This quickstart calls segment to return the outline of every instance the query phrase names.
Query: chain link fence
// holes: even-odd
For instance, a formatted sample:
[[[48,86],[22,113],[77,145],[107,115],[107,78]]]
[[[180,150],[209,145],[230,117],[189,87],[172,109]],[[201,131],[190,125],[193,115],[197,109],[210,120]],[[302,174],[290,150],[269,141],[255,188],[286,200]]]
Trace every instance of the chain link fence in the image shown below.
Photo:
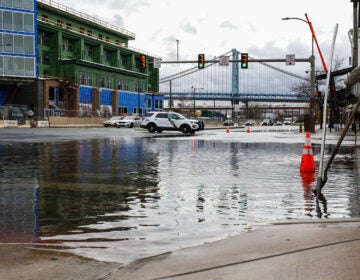
[[[0,115],[1,119],[5,121],[6,120],[17,121],[18,125],[22,125],[26,123],[26,121],[31,119],[34,117],[34,113],[28,106],[24,105],[11,105],[7,106],[0,106]]]

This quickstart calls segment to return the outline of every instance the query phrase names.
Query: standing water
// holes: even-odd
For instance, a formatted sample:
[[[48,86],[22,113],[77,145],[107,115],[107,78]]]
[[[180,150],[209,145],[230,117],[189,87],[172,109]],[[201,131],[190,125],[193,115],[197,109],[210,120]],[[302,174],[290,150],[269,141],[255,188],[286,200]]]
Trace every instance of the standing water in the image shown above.
[[[192,137],[156,137],[148,138],[149,134],[130,130],[109,130],[100,136],[72,137],[59,136],[41,139],[0,143],[0,242],[34,243],[69,251],[84,256],[100,260],[127,263],[136,259],[231,236],[277,220],[360,217],[359,167],[354,146],[343,147],[330,169],[328,182],[323,190],[324,198],[317,204],[312,192],[314,176],[301,176],[299,171],[304,135],[295,133],[241,133],[231,132],[229,136],[224,131],[204,132]],[[313,145],[315,158],[320,149],[319,145]],[[332,146],[327,146],[326,154],[330,155]]]

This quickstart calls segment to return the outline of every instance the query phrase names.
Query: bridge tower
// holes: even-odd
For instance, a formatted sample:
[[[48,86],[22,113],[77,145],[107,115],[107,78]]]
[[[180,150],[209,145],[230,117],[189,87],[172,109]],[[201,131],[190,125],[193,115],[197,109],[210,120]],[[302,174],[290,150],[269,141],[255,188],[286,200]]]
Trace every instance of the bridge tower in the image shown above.
[[[239,63],[237,62],[233,62],[232,65],[232,96],[240,94],[239,93]],[[236,49],[232,49],[232,60],[238,60],[239,58],[239,53]]]

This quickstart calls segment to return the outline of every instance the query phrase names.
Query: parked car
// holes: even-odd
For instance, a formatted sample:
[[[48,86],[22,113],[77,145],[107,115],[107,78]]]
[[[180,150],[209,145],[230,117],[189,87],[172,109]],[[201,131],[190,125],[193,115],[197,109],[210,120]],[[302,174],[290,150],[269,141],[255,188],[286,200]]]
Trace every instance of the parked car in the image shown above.
[[[199,121],[192,119],[188,119],[184,116],[178,113],[172,112],[148,112],[141,123],[140,127],[146,129],[151,133],[157,132],[160,133],[165,130],[171,130],[180,131],[184,134],[193,134],[199,130]]]
[[[116,121],[116,127],[120,128],[123,127],[133,128],[134,127],[138,127],[140,126],[142,121],[141,117],[137,116],[126,116],[120,120]]]
[[[124,118],[121,116],[115,116],[103,122],[104,127],[115,127],[118,121],[119,121]]]
[[[282,122],[280,121],[276,121],[275,124],[277,126],[282,126]]]
[[[223,124],[223,126],[234,126],[234,123],[232,119],[226,119]]]
[[[261,125],[264,126],[272,126],[273,124],[273,122],[269,119],[264,119]]]
[[[256,123],[252,120],[248,120],[245,122],[245,126],[252,126]]]
[[[291,125],[292,123],[292,118],[285,118],[283,123],[285,124],[283,125]]]

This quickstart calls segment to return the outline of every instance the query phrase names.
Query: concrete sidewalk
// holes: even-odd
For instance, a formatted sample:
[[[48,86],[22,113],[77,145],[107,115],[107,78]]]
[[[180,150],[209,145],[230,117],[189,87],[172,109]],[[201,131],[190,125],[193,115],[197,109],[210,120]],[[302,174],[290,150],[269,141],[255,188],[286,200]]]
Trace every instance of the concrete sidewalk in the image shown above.
[[[220,241],[190,248],[183,249],[178,251],[136,261],[112,273],[110,279],[116,280],[155,279],[193,279],[228,280],[251,279],[302,279],[311,280],[322,279],[326,280],[335,279],[347,280],[354,279],[360,279],[360,219],[331,219],[333,220],[298,221],[287,223],[280,223],[261,227],[251,232],[245,233]]]

